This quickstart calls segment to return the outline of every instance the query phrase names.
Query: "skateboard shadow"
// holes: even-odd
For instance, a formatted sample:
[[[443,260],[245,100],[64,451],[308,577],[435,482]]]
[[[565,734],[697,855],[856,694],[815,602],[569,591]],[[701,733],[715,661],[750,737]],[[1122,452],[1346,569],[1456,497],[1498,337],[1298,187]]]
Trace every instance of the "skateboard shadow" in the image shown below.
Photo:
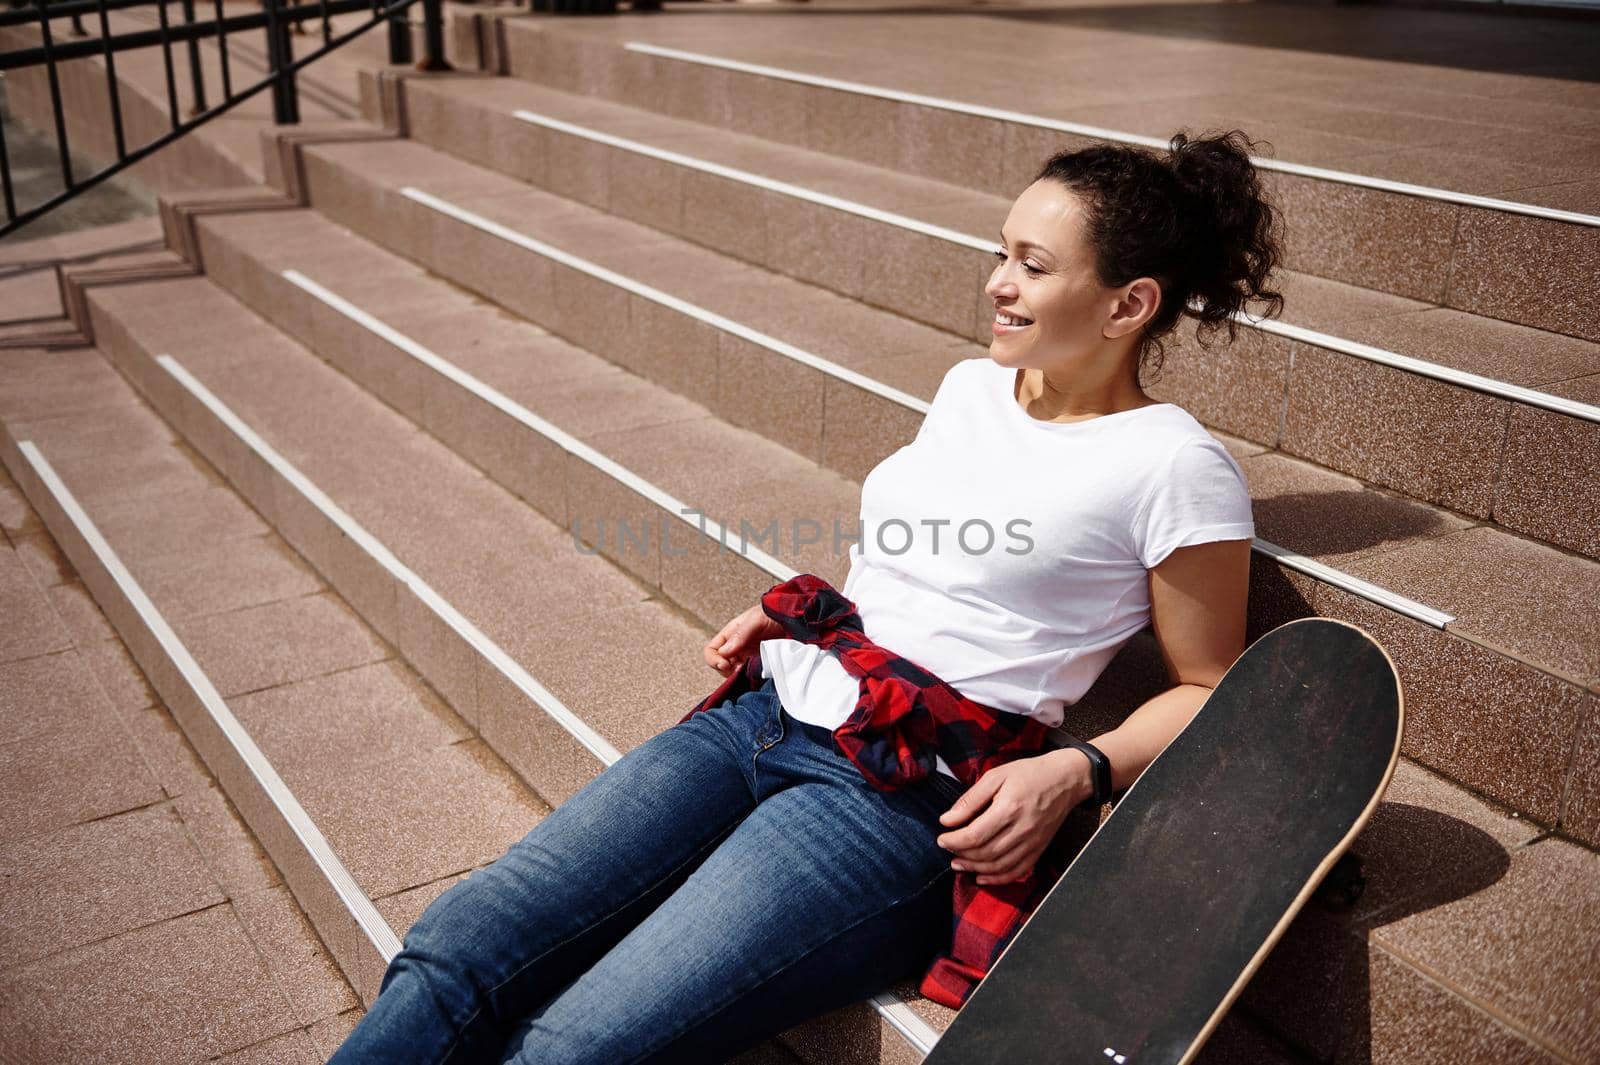
[[[1365,867],[1366,890],[1349,909],[1333,909],[1313,899],[1299,913],[1234,1004],[1260,1025],[1317,1060],[1337,1060],[1343,1065],[1365,1065],[1372,1060],[1374,1026],[1416,1026],[1418,1009],[1437,991],[1410,966],[1396,960],[1372,940],[1380,931],[1488,888],[1506,874],[1511,860],[1505,845],[1481,829],[1446,812],[1402,801],[1383,801],[1351,848]],[[1393,1051],[1394,1038],[1381,1041]]]

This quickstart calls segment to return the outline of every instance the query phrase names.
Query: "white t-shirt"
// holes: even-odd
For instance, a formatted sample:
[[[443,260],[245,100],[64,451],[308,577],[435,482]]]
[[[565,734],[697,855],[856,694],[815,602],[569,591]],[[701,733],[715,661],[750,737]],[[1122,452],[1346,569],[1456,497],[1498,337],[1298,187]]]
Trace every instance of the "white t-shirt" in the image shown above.
[[[860,540],[850,546],[851,565],[841,593],[855,603],[869,638],[932,672],[974,701],[1058,725],[1127,640],[1150,622],[1148,572],[1176,548],[1212,541],[1252,538],[1254,531],[1247,482],[1237,463],[1197,420],[1176,405],[1162,403],[1073,423],[1042,422],[1026,413],[1014,397],[1015,371],[985,357],[961,361],[946,373],[917,437],[875,466],[862,485]],[[848,718],[859,696],[859,684],[832,653],[798,640],[770,638],[760,645],[762,667],[792,717],[832,730]]]

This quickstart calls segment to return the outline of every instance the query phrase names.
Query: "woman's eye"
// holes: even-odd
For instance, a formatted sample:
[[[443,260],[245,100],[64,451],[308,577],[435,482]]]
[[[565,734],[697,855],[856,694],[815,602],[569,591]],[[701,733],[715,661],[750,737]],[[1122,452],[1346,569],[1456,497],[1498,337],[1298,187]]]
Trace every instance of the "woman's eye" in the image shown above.
[[[1030,261],[1025,260],[1022,264],[1024,271],[1030,276],[1037,276],[1045,272],[1042,267]],[[998,266],[1003,264],[1009,260],[1009,254],[1004,249],[991,252]]]

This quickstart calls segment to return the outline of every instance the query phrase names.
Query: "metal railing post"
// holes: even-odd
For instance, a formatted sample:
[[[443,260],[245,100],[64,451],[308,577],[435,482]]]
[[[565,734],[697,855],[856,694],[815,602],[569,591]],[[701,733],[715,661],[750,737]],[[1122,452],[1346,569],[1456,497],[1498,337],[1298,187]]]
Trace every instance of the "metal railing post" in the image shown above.
[[[447,71],[452,69],[445,57],[442,16],[442,0],[422,0],[425,50],[424,57],[418,64],[418,69],[425,71]]]
[[[392,12],[388,20],[389,46],[389,60],[392,65],[410,64],[413,57],[412,42],[409,23],[409,9]],[[383,0],[377,0],[380,6]]]
[[[10,171],[9,158],[5,142],[3,122],[0,122],[0,192],[3,192],[4,204],[8,223],[14,221],[17,215],[16,207]]]
[[[275,78],[272,89],[274,101],[274,121],[279,124],[299,124],[295,76],[289,65],[292,61],[292,44],[288,29],[278,10],[279,0],[262,0],[268,18],[267,41],[269,65]]]
[[[175,130],[180,123],[175,81],[174,62],[171,49],[170,32],[167,13],[167,0],[157,0],[156,6],[159,16],[160,36],[171,125]]]
[[[120,90],[115,67],[114,51],[111,46],[111,34],[105,0],[99,0],[98,7],[99,25],[107,83],[110,111],[114,132],[117,155],[119,161],[126,157],[127,150],[120,104]]]
[[[199,114],[207,109],[199,44],[197,39],[191,35],[186,42],[187,57],[191,73],[191,85],[193,100],[192,114]],[[186,25],[193,25],[195,21],[195,10],[193,0],[181,0],[181,11]]]
[[[221,0],[213,0],[216,17],[216,23],[221,75],[224,99],[231,99],[233,94],[231,83],[229,53],[224,22],[224,14]]]
[[[52,55],[53,43],[50,24],[50,17],[47,11],[45,0],[36,0],[40,23],[41,42],[45,53],[45,63],[50,92],[64,187],[69,188],[74,184],[64,114],[61,90],[54,56]]]
[[[225,13],[222,0],[210,0],[215,22],[198,22],[194,0],[181,0],[182,23],[171,21],[167,0],[13,0],[18,10],[0,10],[0,26],[38,26],[39,46],[0,52],[0,73],[38,65],[47,80],[63,189],[40,202],[19,208],[9,143],[0,127],[0,236],[10,234],[137,163],[201,125],[261,93],[273,93],[274,119],[283,126],[298,123],[297,69],[381,25],[400,26],[402,43],[410,46],[410,33],[400,9],[414,6],[413,0],[257,0],[261,10],[245,15]],[[79,181],[70,150],[64,91],[59,75],[60,63],[93,57],[102,59],[117,160]],[[136,147],[129,143],[121,103],[116,52],[158,47],[171,129]],[[230,74],[228,34],[265,30],[269,70],[257,81],[236,93]],[[422,69],[450,69],[444,59],[441,0],[426,0],[423,34],[429,52]],[[174,45],[185,43],[195,97],[194,116],[180,119]],[[322,20],[324,42],[297,61],[293,54],[290,22],[310,18]],[[205,57],[198,46],[214,37],[219,56],[223,87],[221,101],[211,106],[205,87]],[[109,12],[139,5],[155,6],[155,26],[111,32]],[[71,18],[85,14],[98,17],[99,40],[63,41],[58,28]],[[331,24],[332,17],[369,9],[373,16],[359,26],[338,32]]]

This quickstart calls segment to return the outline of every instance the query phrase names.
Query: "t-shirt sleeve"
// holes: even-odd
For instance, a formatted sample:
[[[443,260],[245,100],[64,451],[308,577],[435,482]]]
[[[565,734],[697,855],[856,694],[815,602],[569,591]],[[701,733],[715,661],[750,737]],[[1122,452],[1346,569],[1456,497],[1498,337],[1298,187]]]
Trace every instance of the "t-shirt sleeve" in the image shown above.
[[[1134,526],[1135,545],[1142,563],[1148,570],[1156,567],[1175,549],[1208,542],[1254,538],[1254,529],[1250,497],[1244,473],[1223,446],[1212,438],[1196,438],[1185,441],[1174,453],[1167,471],[1152,484]]]
[[[935,419],[947,416],[947,412],[953,401],[953,393],[963,387],[955,380],[970,368],[966,364],[977,361],[971,358],[956,363],[947,370],[930,404],[930,408],[919,427],[914,439],[921,439]]]

